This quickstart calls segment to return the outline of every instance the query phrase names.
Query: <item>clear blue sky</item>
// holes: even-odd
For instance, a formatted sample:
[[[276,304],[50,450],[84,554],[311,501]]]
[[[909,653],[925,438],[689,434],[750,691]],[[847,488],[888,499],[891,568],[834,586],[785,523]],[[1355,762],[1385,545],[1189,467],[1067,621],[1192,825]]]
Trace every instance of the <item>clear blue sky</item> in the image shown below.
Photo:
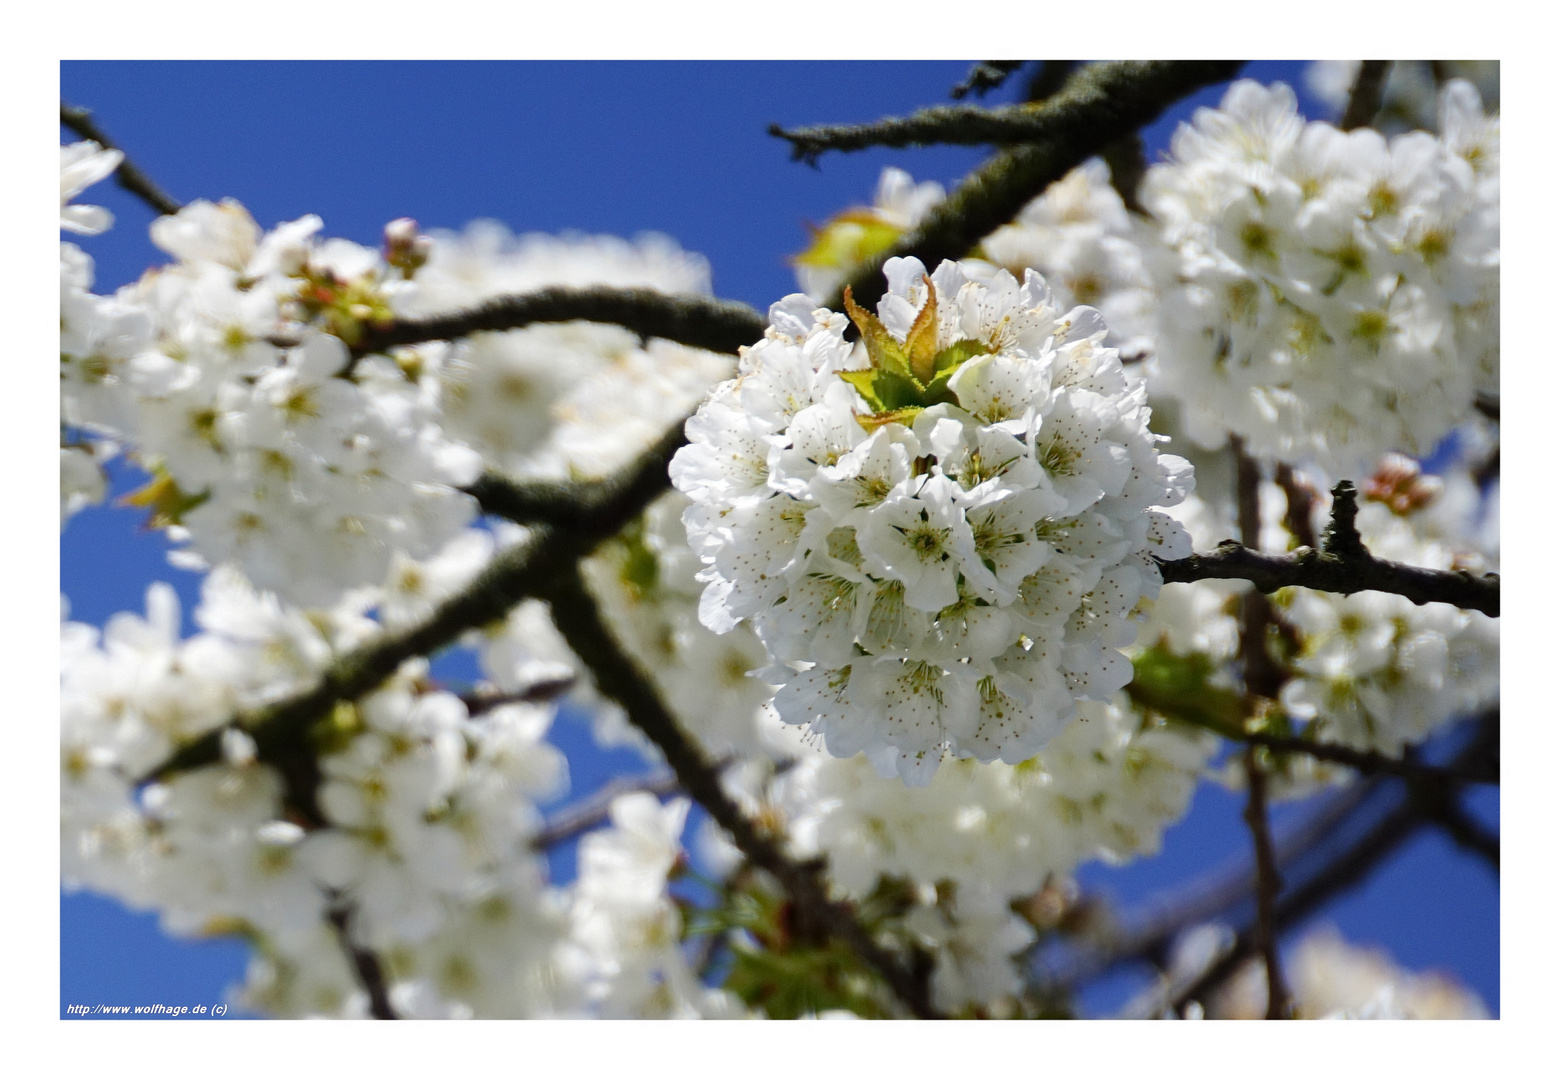
[[[711,260],[715,293],[762,308],[797,288],[785,258],[806,244],[805,225],[869,199],[880,170],[889,163],[949,186],[984,157],[975,149],[880,150],[824,157],[818,170],[788,161],[787,145],[765,134],[766,126],[868,120],[944,101],[969,64],[947,62],[583,63],[66,63],[61,65],[61,98],[93,109],[101,126],[177,199],[240,199],[265,228],[313,212],[325,219],[324,233],[376,246],[385,222],[410,215],[426,227],[460,228],[472,218],[495,217],[517,232],[665,233]],[[1362,888],[1331,904],[1322,914],[1350,940],[1384,945],[1404,966],[1454,971],[1498,1011],[1498,888],[1492,872],[1427,834],[1400,851]],[[188,943],[163,937],[152,918],[95,896],[61,899],[61,1004],[215,1004],[243,972],[247,951],[232,942]],[[136,512],[99,507],[77,515],[61,538],[61,584],[75,619],[100,625],[117,610],[142,611],[146,585],[159,578],[175,584],[190,615],[198,578],[166,565],[161,538],[141,530]],[[1243,851],[1248,842],[1235,797],[1204,785],[1188,820],[1169,834],[1165,856],[1121,869],[1087,867],[1083,881],[1125,900],[1142,897]],[[119,221],[107,235],[77,241],[98,261],[98,292],[111,290],[163,258],[145,237],[152,213],[107,182],[85,198],[113,209]],[[571,758],[575,798],[635,758],[596,756],[575,723],[556,728]],[[1300,86],[1298,63],[1256,63],[1246,76],[1292,82],[1310,116],[1325,115]],[[1147,132],[1151,155],[1165,146],[1176,119],[1223,93],[1214,87]],[[1476,802],[1481,816],[1495,822],[1499,795],[1487,790]],[[564,853],[554,868],[563,879],[572,874],[572,853]],[[1113,985],[1097,996],[1102,1008],[1126,991]]]

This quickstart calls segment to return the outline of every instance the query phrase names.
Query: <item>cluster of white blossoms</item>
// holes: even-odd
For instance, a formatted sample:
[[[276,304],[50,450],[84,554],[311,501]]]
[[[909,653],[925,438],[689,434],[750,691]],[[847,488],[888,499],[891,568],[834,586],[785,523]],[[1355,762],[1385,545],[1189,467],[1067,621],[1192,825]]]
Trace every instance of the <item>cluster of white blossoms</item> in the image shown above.
[[[671,463],[672,482],[694,501],[684,517],[690,544],[705,564],[700,619],[721,633],[748,619],[775,662],[762,676],[780,686],[774,705],[784,722],[808,725],[838,757],[865,751],[885,774],[925,784],[945,754],[1017,763],[1031,757],[1074,716],[1077,699],[1106,700],[1129,681],[1132,667],[1118,649],[1136,635],[1131,612],[1161,584],[1152,556],[1179,557],[1190,552],[1183,529],[1152,506],[1175,504],[1191,487],[1190,466],[1157,450],[1142,385],[1126,375],[1092,308],[1058,312],[1042,278],[1031,272],[1021,285],[1003,270],[973,278],[980,267],[946,262],[930,278],[916,260],[893,259],[885,267],[889,288],[875,316],[851,304],[862,342],[845,341],[846,319],[796,296],[773,306],[767,338],[744,351],[737,379],[717,389],[688,424],[689,443]]]
[[[981,256],[1021,278],[1027,268],[1042,274],[1062,311],[1083,304],[1099,311],[1108,329],[1105,344],[1118,349],[1125,360],[1143,359],[1151,350],[1155,298],[1144,263],[1145,223],[1131,215],[1111,182],[1109,168],[1101,159],[1092,159],[1054,183],[1022,210],[1016,219],[981,241]]]
[[[946,764],[924,788],[909,791],[896,779],[879,777],[863,757],[841,760],[813,750],[777,781],[772,805],[788,822],[793,846],[800,856],[827,856],[832,880],[851,897],[867,897],[882,878],[907,880],[920,900],[905,920],[911,935],[937,959],[932,986],[939,1007],[956,1013],[973,1007],[1000,1012],[1024,984],[1017,955],[1035,940],[1032,928],[1014,914],[1014,904],[1038,893],[1049,881],[1064,880],[1083,862],[1098,859],[1115,864],[1158,852],[1163,830],[1182,817],[1218,742],[1209,734],[1147,721],[1118,694],[1109,702],[1081,702],[1078,719],[1036,756],[1018,765],[962,760]]]
[[[1156,389],[1182,401],[1188,434],[1211,448],[1239,434],[1253,451],[1349,472],[1391,449],[1426,454],[1471,411],[1476,392],[1498,393],[1499,230],[1499,120],[1485,116],[1472,85],[1454,80],[1441,95],[1441,136],[1416,131],[1387,139],[1370,128],[1345,133],[1326,123],[1301,121],[1290,88],[1243,81],[1233,85],[1218,110],[1203,109],[1174,135],[1171,161],[1148,170],[1142,200],[1159,222],[1166,248],[1146,260],[1160,292]]]
[[[1434,972],[1416,973],[1401,968],[1386,953],[1349,944],[1330,928],[1313,932],[1297,945],[1285,968],[1291,984],[1296,1019],[1406,1019],[1429,1020],[1490,1019],[1488,1009],[1478,996],[1449,976]],[[1265,1015],[1267,1002],[1266,976],[1259,963],[1247,964],[1207,1006],[1206,1016],[1218,1019],[1257,1019]]]
[[[568,762],[547,737],[558,715],[588,718],[598,745],[662,755],[608,698],[534,598],[455,643],[475,652],[484,681],[463,689],[440,682],[420,657],[281,748],[233,723],[308,688],[348,651],[417,626],[531,531],[485,520],[464,488],[479,476],[578,481],[613,475],[695,409],[665,497],[578,563],[603,620],[753,822],[798,859],[815,859],[878,942],[929,956],[933,1004],[950,1016],[1017,1016],[1035,1007],[1025,959],[1080,864],[1155,854],[1225,744],[1153,699],[1154,679],[1195,675],[1198,692],[1241,711],[1237,581],[1162,585],[1158,565],[1235,536],[1232,432],[1279,477],[1321,493],[1341,474],[1360,484],[1359,533],[1375,556],[1440,569],[1498,570],[1498,484],[1477,471],[1499,437],[1469,415],[1476,394],[1498,396],[1499,126],[1466,82],[1439,92],[1439,134],[1383,135],[1300,122],[1289,90],[1242,83],[1183,129],[1140,193],[1153,218],[1128,210],[1100,160],[1074,170],[956,264],[890,259],[876,312],[816,308],[861,264],[889,249],[945,198],[942,186],[885,169],[873,203],[830,219],[795,263],[803,291],[772,306],[765,338],[732,358],[581,321],[357,353],[374,328],[553,286],[611,286],[708,295],[709,264],[664,237],[516,236],[494,221],[425,236],[409,218],[387,225],[382,250],[322,237],[313,215],[264,232],[237,202],[198,202],[155,222],[153,241],[175,260],[109,296],[93,294],[93,260],[61,243],[61,524],[108,493],[104,464],[124,452],[152,481],[130,497],[207,577],[188,639],[170,586],[100,629],[62,621],[62,880],[158,913],[176,936],[242,935],[256,950],[237,1000],[268,1015],[362,1017],[374,1011],[361,961],[378,964],[393,1012],[403,1017],[726,1017],[788,1012],[731,970],[802,980],[839,951],[791,933],[789,905],[711,823],[687,853],[688,800],[628,793],[586,824],[546,829],[541,808],[568,789]],[[1291,588],[1274,595],[1280,707],[1303,736],[1396,755],[1498,699],[1498,619],[1373,591],[1346,597]],[[1301,1013],[1319,1016],[1484,1015],[1478,1001],[1330,940],[1308,942],[1288,965]],[[113,216],[71,201],[123,157],[81,142],[61,149],[61,229],[95,235]],[[1261,482],[1259,548],[1280,553],[1299,543],[1284,487]],[[1356,774],[1294,753],[1273,768],[1275,799]],[[220,731],[221,761],[145,779],[181,747]],[[857,957],[844,978],[866,1013],[896,1009]],[[1429,475],[1390,448],[1424,454],[1457,425],[1462,455]],[[1261,1012],[1261,979],[1245,974],[1207,1014]],[[546,852],[580,833],[577,879],[551,879]],[[1168,435],[1198,445],[1188,461],[1158,452]]]
[[[693,409],[711,385],[732,375],[731,358],[657,339],[646,342],[620,326],[575,322],[472,335],[453,343],[431,343],[398,350],[396,355],[438,374],[443,430],[480,453],[487,468],[515,477],[586,478],[604,476],[622,466]],[[528,235],[517,238],[498,222],[477,221],[460,234],[434,230],[413,276],[396,288],[390,299],[396,315],[414,317],[466,309],[496,297],[552,287],[614,286],[703,295],[710,293],[709,266],[702,257],[683,251],[667,238],[651,233],[632,243],[613,237]]]
[[[88,437],[61,447],[62,518],[103,496],[100,460],[125,443],[155,480],[135,498],[189,544],[188,565],[237,564],[255,584],[296,602],[328,605],[349,588],[381,584],[395,559],[428,559],[475,517],[475,501],[458,490],[486,468],[518,475],[601,476],[634,456],[691,408],[711,383],[730,374],[730,359],[660,341],[645,344],[622,328],[577,323],[484,334],[354,359],[349,348],[369,326],[398,318],[463,307],[512,289],[599,284],[707,293],[708,266],[663,238],[645,237],[637,245],[599,238],[527,238],[513,243],[491,223],[474,226],[465,237],[418,237],[411,221],[391,223],[383,253],[339,239],[316,241],[320,219],[309,216],[263,235],[241,205],[200,201],[152,224],[153,241],[178,260],[108,298],[91,293],[92,260],[71,245],[62,245],[62,420]],[[66,198],[112,169],[118,157],[62,149],[62,191]],[[64,225],[93,208],[65,207]]]
[[[1472,82],[1486,106],[1497,107],[1500,99],[1499,61],[1391,61],[1383,88],[1380,109],[1370,125],[1388,135],[1411,129],[1431,130],[1436,126],[1439,89],[1449,78]],[[1328,60],[1308,64],[1303,78],[1307,89],[1340,116],[1345,111],[1349,97],[1364,62],[1358,60]]]

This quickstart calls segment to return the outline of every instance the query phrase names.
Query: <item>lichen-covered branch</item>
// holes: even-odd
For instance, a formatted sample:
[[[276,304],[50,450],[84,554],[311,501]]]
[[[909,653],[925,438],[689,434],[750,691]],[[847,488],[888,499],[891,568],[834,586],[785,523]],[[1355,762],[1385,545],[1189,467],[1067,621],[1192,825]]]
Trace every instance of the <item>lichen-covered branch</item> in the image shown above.
[[[1027,61],[981,61],[974,65],[964,79],[950,91],[950,96],[957,100],[962,99],[972,92],[978,97],[982,97],[990,91],[1001,87],[1010,75],[1024,65]]]
[[[486,474],[464,490],[477,499],[484,512],[524,525],[546,524],[569,529],[589,528],[606,508],[620,503],[646,506],[670,486],[667,471],[672,456],[686,443],[685,422],[680,420],[637,459],[634,467],[610,479],[594,481],[515,481],[496,474]]]
[[[798,923],[848,946],[882,977],[907,1008],[918,1018],[935,1018],[940,1015],[932,1005],[927,981],[914,975],[899,959],[869,936],[847,905],[829,897],[821,863],[793,861],[783,850],[780,839],[754,825],[721,786],[717,765],[684,733],[648,679],[607,628],[574,567],[551,578],[539,595],[550,603],[555,624],[572,650],[592,672],[599,690],[624,708],[630,720],[661,750],[681,786],[727,832],[746,859],[775,878],[795,906]]]
[[[982,238],[1012,220],[1029,201],[1076,166],[1153,120],[1174,102],[1197,89],[1232,78],[1242,65],[1240,61],[1154,62],[1125,61],[1092,65],[1074,74],[1063,89],[1032,111],[1032,142],[1006,151],[971,175],[894,247],[857,268],[848,283],[857,302],[870,309],[883,294],[882,263],[893,256],[913,256],[930,268],[947,259],[963,258]],[[843,308],[841,292],[826,305],[838,311]]]
[[[1371,590],[1402,595],[1417,604],[1443,602],[1498,618],[1500,605],[1499,574],[1491,573],[1479,576],[1467,571],[1433,570],[1377,558],[1367,551],[1354,530],[1355,492],[1353,483],[1343,480],[1334,489],[1334,524],[1320,551],[1305,546],[1283,555],[1269,555],[1229,539],[1210,552],[1158,563],[1165,582],[1188,582],[1209,579],[1240,579],[1249,581],[1266,594],[1293,585],[1346,595]]]
[[[171,197],[134,164],[127,154],[115,171],[115,179],[119,186],[139,198],[160,215],[172,215],[182,209],[182,204]],[[61,102],[61,124],[84,138],[95,142],[106,149],[122,149],[97,126],[90,111],[84,108],[70,106]]]
[[[762,315],[741,303],[696,295],[673,295],[643,288],[629,289],[601,287],[581,288],[552,287],[522,294],[494,298],[472,308],[437,316],[365,325],[353,351],[354,358],[398,346],[436,340],[452,340],[482,331],[504,331],[541,323],[585,321],[620,325],[647,338],[655,337],[706,350],[734,354],[762,338],[768,322]]]

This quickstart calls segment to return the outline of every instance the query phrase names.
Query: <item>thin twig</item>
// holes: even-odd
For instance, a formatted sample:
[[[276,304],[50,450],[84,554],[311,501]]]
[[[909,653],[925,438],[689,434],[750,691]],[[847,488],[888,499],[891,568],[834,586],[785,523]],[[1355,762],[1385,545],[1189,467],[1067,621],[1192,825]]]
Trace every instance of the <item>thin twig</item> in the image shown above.
[[[1367,775],[1392,775],[1420,783],[1453,786],[1468,784],[1499,785],[1498,767],[1487,767],[1477,771],[1462,770],[1392,757],[1373,751],[1364,751],[1335,744],[1317,742],[1301,738],[1276,736],[1259,731],[1240,735],[1242,741],[1280,753],[1298,753],[1347,766]]]
[[[917,1018],[936,1018],[941,1016],[932,1004],[928,982],[869,936],[847,904],[830,899],[820,861],[798,862],[786,855],[778,838],[760,830],[722,788],[717,767],[682,730],[650,682],[608,629],[574,566],[550,579],[541,595],[551,606],[554,622],[567,643],[593,673],[599,691],[622,706],[632,722],[659,747],[682,786],[730,836],[751,863],[775,877],[792,902],[798,923],[847,946],[883,977],[896,995]]]
[[[451,340],[482,331],[505,331],[539,323],[587,321],[621,325],[647,338],[660,338],[701,349],[733,354],[763,338],[767,324],[765,317],[741,303],[696,295],[673,295],[646,288],[624,289],[602,287],[582,288],[551,287],[527,293],[494,298],[472,308],[436,316],[365,325],[352,353],[354,358],[398,346],[436,340]]]
[[[1262,955],[1266,972],[1268,995],[1267,1019],[1287,1019],[1290,1015],[1290,997],[1283,975],[1278,949],[1275,919],[1275,905],[1282,883],[1276,863],[1268,820],[1266,797],[1267,776],[1254,747],[1249,747],[1243,757],[1249,794],[1243,816],[1252,835],[1257,873],[1257,917],[1254,926],[1254,947]]]
[[[964,79],[950,91],[950,96],[959,101],[972,92],[978,97],[984,97],[989,91],[1000,88],[1012,73],[1024,65],[1027,61],[981,61],[974,65]]]
[[[354,943],[351,927],[355,917],[355,907],[338,899],[328,909],[327,918],[352,965],[357,979],[368,994],[371,1014],[375,1019],[394,1020],[399,1018],[391,1005],[385,981],[383,966],[375,953]]]
[[[663,798],[680,790],[679,781],[671,769],[663,768],[639,777],[620,777],[609,781],[588,797],[549,816],[545,826],[531,839],[531,846],[539,851],[549,848],[604,824],[609,819],[611,803],[622,795],[646,792]]]
[[[476,692],[459,695],[470,716],[475,717],[512,704],[533,704],[553,700],[569,692],[578,682],[572,674],[555,678],[539,680],[515,692]]]
[[[138,197],[160,215],[172,215],[182,209],[182,204],[171,197],[134,164],[127,154],[115,170],[116,183],[123,189]],[[122,149],[96,125],[89,110],[61,102],[61,125],[107,149]]]
[[[964,257],[979,240],[1010,221],[1036,195],[1078,165],[1111,144],[1156,119],[1176,101],[1198,89],[1234,77],[1242,62],[1130,62],[1095,64],[1074,74],[1063,90],[1033,110],[1036,125],[1044,124],[1047,132],[1038,142],[1004,152],[970,176],[896,245],[858,267],[848,282],[856,302],[870,309],[884,293],[881,266],[891,257],[910,256],[933,268],[944,260]],[[842,310],[842,291],[826,306]]]
[[[1391,61],[1375,61],[1365,60],[1361,65],[1350,91],[1347,105],[1338,125],[1341,130],[1348,131],[1367,126],[1381,109]]]
[[[1362,836],[1299,885],[1282,894],[1274,910],[1273,926],[1278,933],[1298,922],[1335,895],[1359,883],[1394,850],[1433,820],[1426,815],[1422,797],[1412,788]],[[1249,924],[1238,934],[1235,947],[1194,985],[1189,987],[1171,1005],[1179,1014],[1190,1001],[1203,1000],[1256,953],[1255,927]],[[1476,735],[1449,763],[1456,769],[1476,769],[1493,759],[1498,745],[1498,719],[1487,717],[1480,722]]]

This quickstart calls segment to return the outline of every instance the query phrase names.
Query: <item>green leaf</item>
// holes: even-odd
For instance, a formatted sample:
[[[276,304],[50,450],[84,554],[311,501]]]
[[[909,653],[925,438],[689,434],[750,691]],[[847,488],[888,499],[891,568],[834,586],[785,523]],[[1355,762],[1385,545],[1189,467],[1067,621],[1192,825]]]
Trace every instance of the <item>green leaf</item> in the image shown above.
[[[965,361],[981,355],[987,355],[992,351],[987,344],[975,339],[961,339],[937,353],[934,359],[934,370],[937,375],[951,374],[959,368]]]
[[[871,369],[862,370],[844,371],[839,372],[840,377],[854,387],[875,411],[883,411],[884,405],[878,396],[875,384],[876,371]]]
[[[911,372],[904,346],[894,339],[875,314],[867,311],[855,303],[848,285],[844,293],[844,303],[847,312],[859,330],[868,352],[873,368],[892,372],[911,379]]]
[[[927,298],[907,334],[904,347],[912,376],[923,389],[935,376],[936,341],[938,324],[936,291],[929,277],[923,274],[923,278],[927,291]]]
[[[900,409],[869,414],[856,414],[856,420],[866,430],[870,432],[889,423],[900,423],[907,427],[913,425],[915,418],[924,409],[918,405]]]
[[[1206,655],[1177,656],[1162,646],[1156,645],[1141,654],[1134,662],[1134,678],[1126,689],[1136,704],[1172,719],[1207,729],[1229,738],[1238,739],[1242,737],[1247,708],[1244,696],[1235,690],[1210,684],[1213,664]]]

